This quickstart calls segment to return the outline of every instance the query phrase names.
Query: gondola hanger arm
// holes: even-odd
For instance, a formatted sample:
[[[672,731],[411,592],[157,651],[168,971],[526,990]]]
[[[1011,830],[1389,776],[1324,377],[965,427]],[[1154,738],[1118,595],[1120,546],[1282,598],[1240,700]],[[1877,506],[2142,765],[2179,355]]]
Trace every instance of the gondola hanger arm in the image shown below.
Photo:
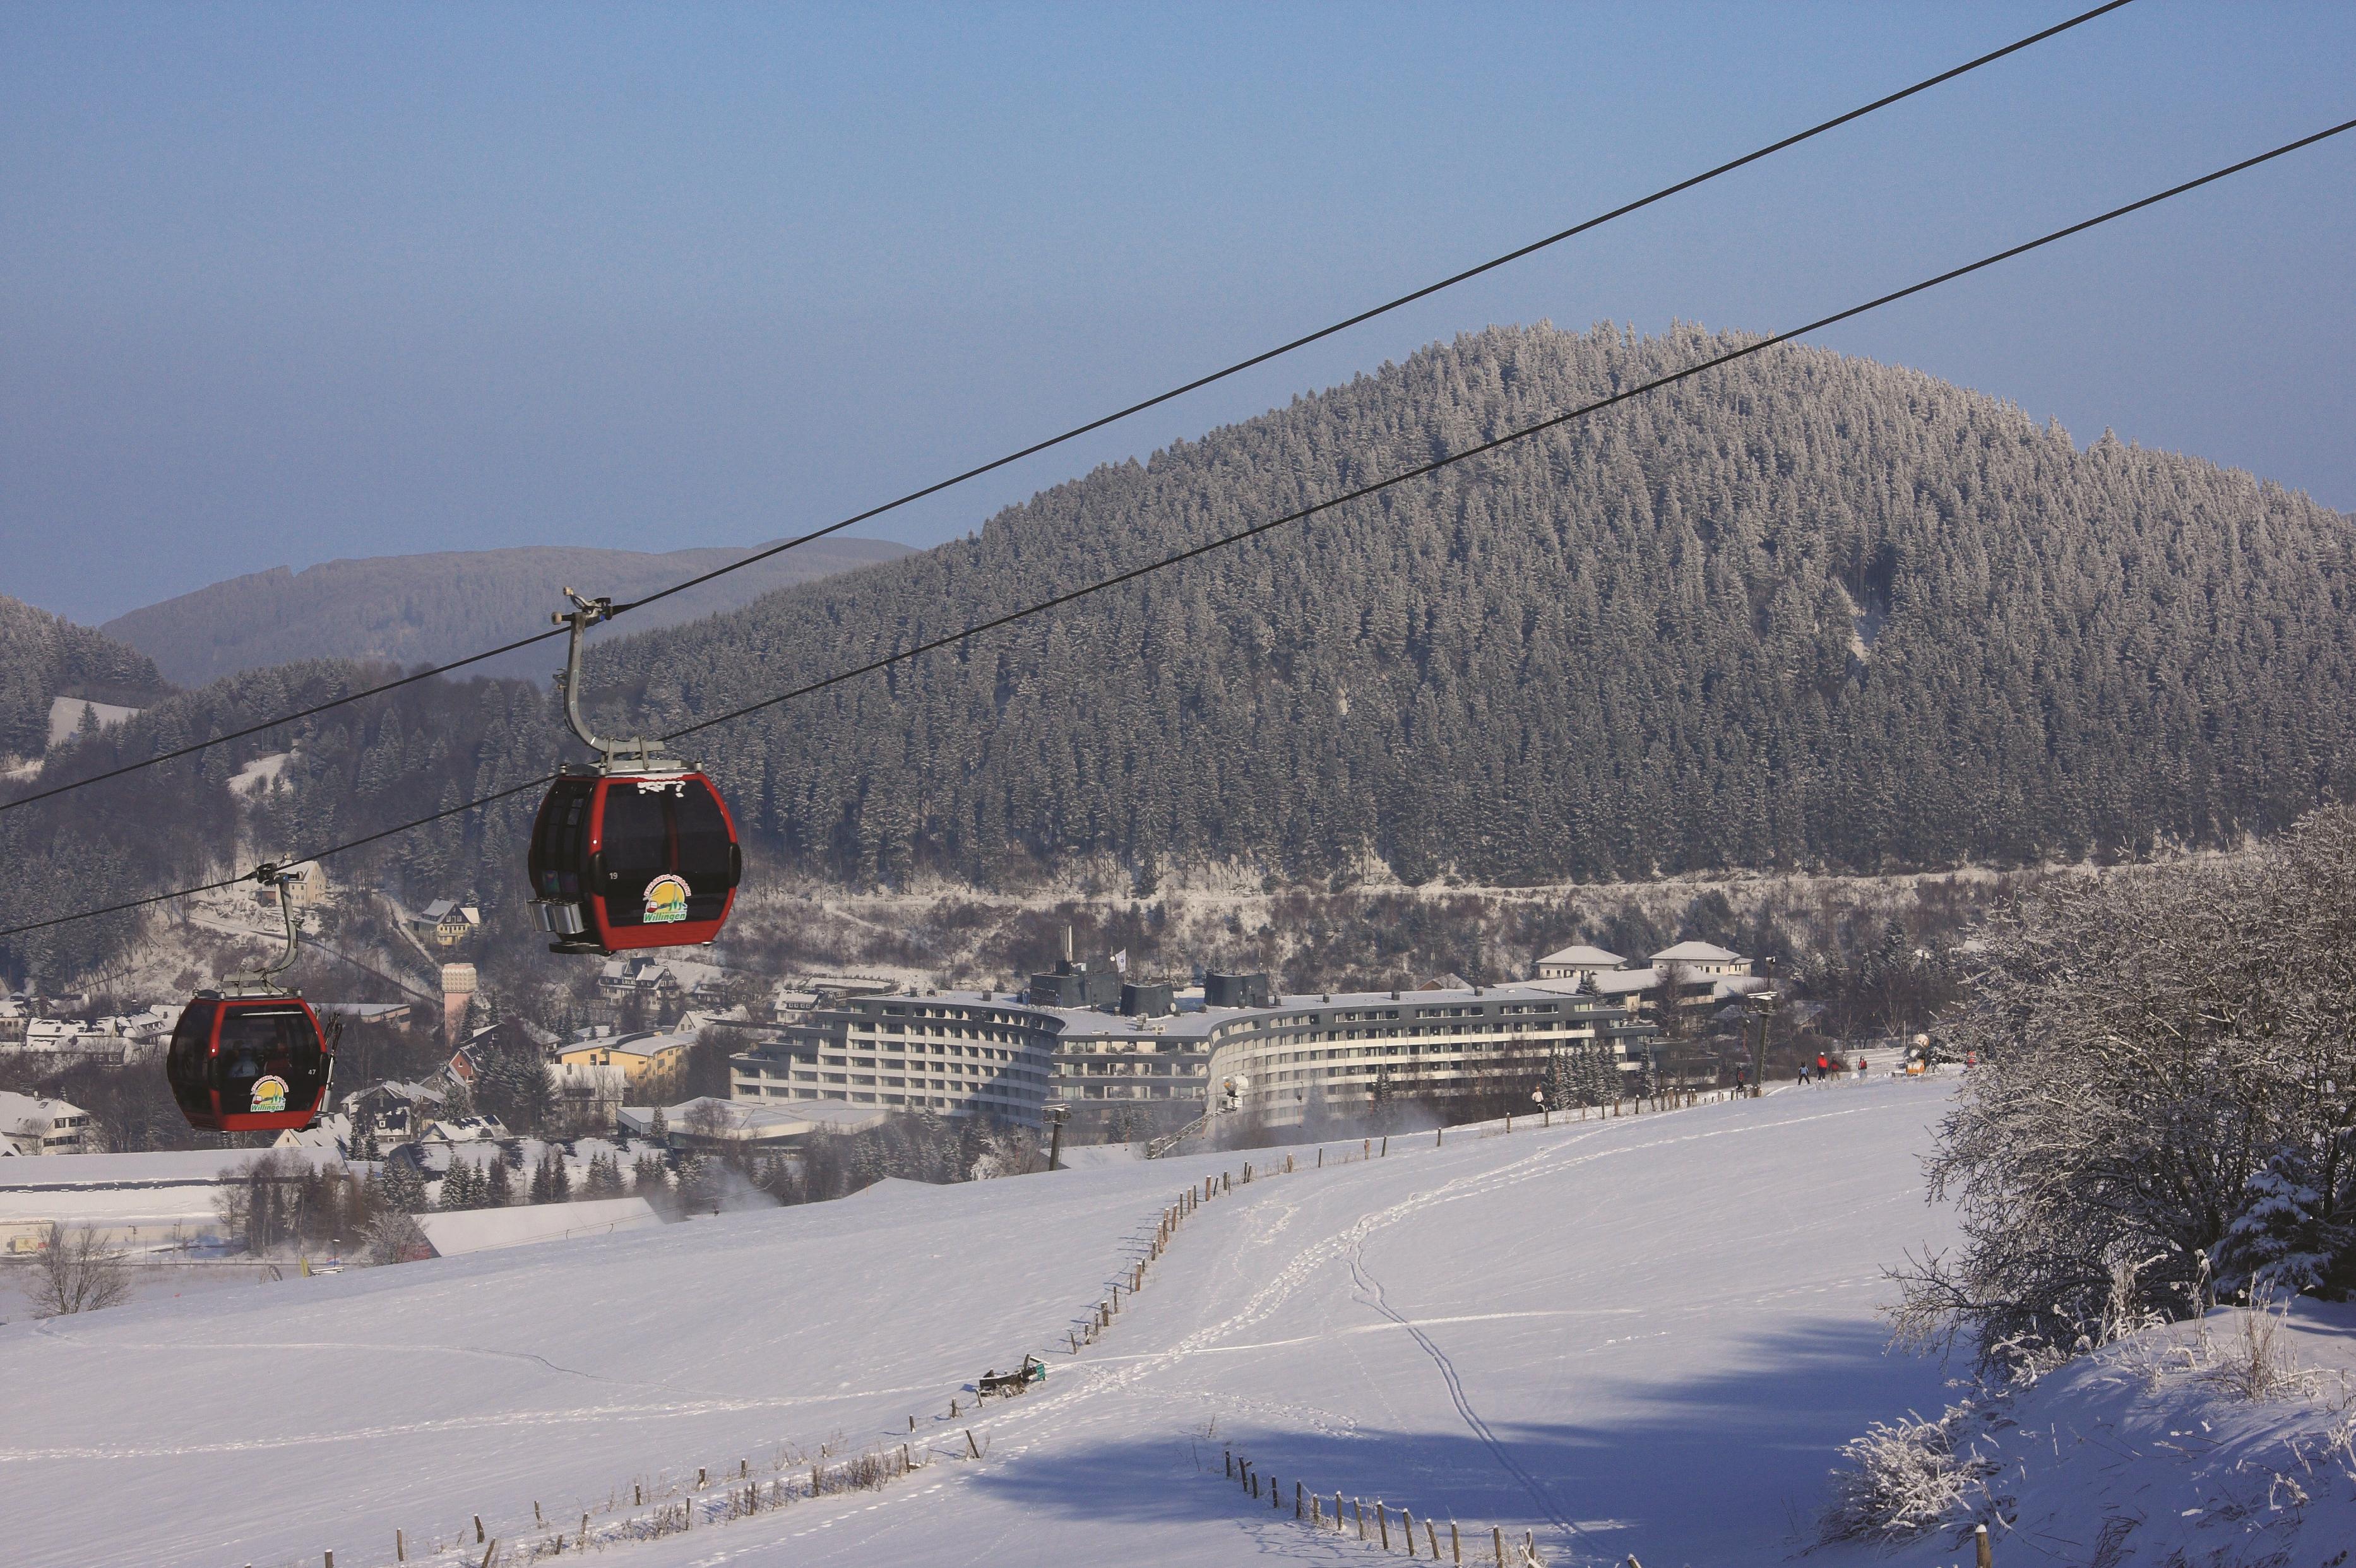
[[[598,753],[601,770],[610,771],[620,755],[632,752],[640,766],[650,766],[657,763],[656,743],[637,736],[626,741],[610,741],[596,735],[588,726],[581,710],[582,657],[584,633],[590,627],[632,607],[629,603],[616,606],[609,597],[586,598],[567,586],[562,590],[574,608],[552,613],[552,624],[569,627],[566,666],[557,677],[562,695],[567,723],[581,741]]]

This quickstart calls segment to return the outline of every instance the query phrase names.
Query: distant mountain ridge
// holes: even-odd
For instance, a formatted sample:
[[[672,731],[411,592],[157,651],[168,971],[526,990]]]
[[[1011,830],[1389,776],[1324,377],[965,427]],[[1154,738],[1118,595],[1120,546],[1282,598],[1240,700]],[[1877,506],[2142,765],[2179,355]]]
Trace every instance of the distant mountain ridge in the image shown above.
[[[403,665],[445,662],[544,628],[564,586],[623,602],[737,560],[759,546],[703,548],[655,553],[609,549],[551,546],[337,560],[296,571],[282,567],[234,578],[120,615],[100,628],[107,636],[144,652],[169,679],[191,687],[246,669],[322,657],[390,661]],[[649,607],[619,624],[627,632],[656,630],[743,605],[768,592],[905,556],[910,548],[884,540],[838,537],[814,542]],[[544,649],[531,649],[478,666],[475,673],[541,677],[553,668]]]

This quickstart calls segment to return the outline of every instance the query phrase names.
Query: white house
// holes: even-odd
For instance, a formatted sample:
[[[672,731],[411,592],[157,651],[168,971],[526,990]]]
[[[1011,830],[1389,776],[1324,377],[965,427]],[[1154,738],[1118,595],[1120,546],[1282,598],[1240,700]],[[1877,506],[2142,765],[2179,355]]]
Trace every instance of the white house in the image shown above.
[[[16,1154],[22,1156],[62,1156],[86,1153],[91,1118],[87,1113],[65,1101],[0,1091],[0,1140],[7,1143]]]
[[[124,1059],[127,1041],[119,1035],[73,1019],[31,1019],[27,1021],[21,1049],[27,1052],[38,1052],[56,1060],[61,1065],[75,1060],[120,1064]]]
[[[1685,941],[1654,955],[1650,962],[1658,969],[1682,968],[1692,978],[1715,977],[1722,976],[1749,976],[1751,972],[1751,960],[1724,948],[1701,941]]]
[[[1621,969],[1626,962],[1622,956],[1591,945],[1575,944],[1541,956],[1537,963],[1537,977],[1546,980],[1573,979],[1583,983],[1591,980],[1598,973]]]

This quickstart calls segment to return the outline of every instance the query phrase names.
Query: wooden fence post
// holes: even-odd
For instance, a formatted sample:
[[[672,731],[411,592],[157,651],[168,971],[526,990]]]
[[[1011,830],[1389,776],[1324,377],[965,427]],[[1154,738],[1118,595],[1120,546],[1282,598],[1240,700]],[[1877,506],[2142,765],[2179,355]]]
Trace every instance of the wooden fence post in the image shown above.
[[[495,1537],[489,1541],[485,1553],[481,1561],[480,1568],[488,1568],[498,1549],[498,1541]]]
[[[1303,1518],[1303,1487],[1300,1481],[1296,1480],[1294,1490],[1295,1517],[1297,1520]]]
[[[396,1557],[397,1563],[405,1563],[405,1539],[402,1530],[396,1528]]]
[[[1495,1556],[1495,1568],[1505,1568],[1502,1541],[1502,1531],[1500,1527],[1493,1527],[1493,1541]]]
[[[1352,1506],[1352,1512],[1356,1527],[1357,1537],[1363,1541],[1365,1538],[1364,1513],[1360,1500],[1353,1499]]]
[[[477,1543],[483,1543],[485,1540],[484,1528],[479,1515],[474,1515],[474,1521]]]
[[[1413,1535],[1414,1522],[1410,1509],[1403,1508],[1402,1512],[1407,1555],[1412,1559],[1415,1555]]]
[[[1387,1510],[1382,1499],[1376,1499],[1375,1509],[1382,1549],[1387,1552],[1390,1548],[1387,1518]]]
[[[334,1568],[334,1558],[332,1550],[327,1550],[325,1553],[325,1568]]]
[[[965,1429],[964,1435],[968,1443],[970,1456],[977,1460],[982,1456],[969,1429]]]
[[[1430,1557],[1436,1563],[1439,1556],[1436,1528],[1430,1520],[1427,1517],[1426,1525],[1428,1541],[1430,1547]]]
[[[1451,1520],[1451,1559],[1453,1563],[1461,1565],[1462,1561],[1461,1542],[1457,1524]]]
[[[1992,1546],[1987,1528],[1984,1522],[1975,1526],[1974,1540],[1976,1568],[1993,1568]]]

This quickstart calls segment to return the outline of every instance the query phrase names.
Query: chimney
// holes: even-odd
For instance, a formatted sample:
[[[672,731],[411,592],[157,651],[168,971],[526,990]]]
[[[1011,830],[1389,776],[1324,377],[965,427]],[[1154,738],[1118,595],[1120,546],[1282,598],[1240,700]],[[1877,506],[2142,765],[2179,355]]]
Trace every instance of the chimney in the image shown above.
[[[1067,971],[1074,959],[1074,931],[1072,926],[1066,923],[1062,931],[1062,959]]]
[[[464,1029],[473,997],[477,988],[477,975],[474,964],[444,964],[441,968],[444,1017],[444,1032],[445,1044],[455,1048]]]

